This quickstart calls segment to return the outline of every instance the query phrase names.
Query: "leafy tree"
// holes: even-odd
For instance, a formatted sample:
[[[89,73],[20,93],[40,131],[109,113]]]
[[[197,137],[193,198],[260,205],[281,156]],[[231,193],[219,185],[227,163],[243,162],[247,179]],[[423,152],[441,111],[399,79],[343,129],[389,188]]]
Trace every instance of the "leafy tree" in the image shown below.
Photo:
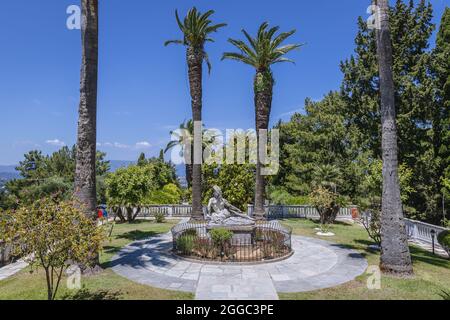
[[[143,201],[146,204],[180,204],[182,197],[182,192],[178,186],[172,183],[168,183],[170,184],[165,185],[162,189],[156,190],[150,193]]]
[[[16,170],[21,173],[22,178],[10,181],[6,185],[6,192],[8,200],[4,204],[5,207],[14,207],[19,200],[22,204],[34,202],[36,199],[47,196],[57,196],[61,199],[67,199],[71,198],[74,188],[74,180],[76,151],[76,147],[69,148],[65,146],[59,150],[48,156],[44,156],[41,151],[34,150],[24,155],[24,160],[20,162]],[[110,166],[109,161],[104,160],[106,154],[97,150],[96,163],[96,175],[100,180],[97,184],[99,188],[97,195],[99,201],[104,202],[104,188],[102,187],[103,177],[109,170]]]
[[[414,192],[409,199],[407,205],[422,213],[421,219],[436,223],[436,214],[438,206],[436,195],[440,193],[439,188],[436,157],[434,151],[437,141],[433,138],[437,120],[433,120],[437,114],[433,105],[435,86],[430,81],[430,67],[432,60],[429,50],[429,39],[434,29],[431,19],[433,14],[431,5],[428,1],[422,0],[416,4],[412,1],[405,3],[401,0],[397,0],[389,11],[389,19],[392,42],[392,68],[394,87],[394,99],[397,116],[398,142],[398,153],[399,161],[414,170],[411,183],[415,186]],[[367,22],[362,18],[358,19],[358,33],[355,39],[356,46],[354,55],[341,63],[341,69],[344,74],[341,91],[344,103],[340,113],[345,116],[347,126],[357,127],[356,143],[370,159],[381,159],[381,113],[379,107],[379,94],[380,82],[376,52],[376,32],[367,28]]]
[[[165,46],[172,43],[186,45],[186,55],[190,88],[192,115],[193,122],[202,122],[202,78],[203,74],[202,69],[205,60],[210,72],[211,66],[204,47],[206,42],[214,40],[210,36],[210,34],[227,25],[223,23],[212,25],[212,21],[208,18],[214,13],[213,9],[203,14],[194,7],[187,14],[183,22],[181,21],[176,10],[175,12],[176,20],[179,28],[183,34],[183,40],[171,40],[166,42]],[[201,164],[194,163],[192,170],[192,206],[193,218],[199,220],[203,219],[202,204],[202,186],[201,175],[202,173]],[[194,145],[194,150],[201,151],[201,146]]]
[[[142,152],[139,157],[137,163],[138,166],[143,166],[147,164],[147,162],[146,158],[145,153]]]
[[[88,265],[92,260],[92,256],[99,252],[104,235],[103,231],[89,218],[71,201],[58,202],[51,198],[44,198],[30,205],[23,206],[13,211],[0,215],[0,240],[11,243],[14,250],[14,254],[23,257],[31,266],[33,270],[39,267],[44,269],[46,277],[48,300],[55,300],[64,271],[75,261],[81,265]]]
[[[293,115],[290,121],[285,123],[280,123],[276,126],[280,131],[280,172],[272,178],[271,185],[276,188],[282,188],[292,196],[307,196],[312,190],[312,186],[326,182],[334,184],[341,194],[354,198],[359,192],[359,186],[363,177],[364,166],[367,161],[367,154],[362,149],[358,142],[360,131],[354,126],[348,126],[346,117],[342,112],[344,105],[343,100],[337,92],[329,92],[322,101],[316,102],[307,99],[304,114],[297,113]]]
[[[437,184],[447,201],[446,207],[450,207],[450,184],[447,182],[450,181],[450,8],[446,8],[443,14],[439,30],[436,39],[436,47],[432,54],[432,86],[435,90],[436,94],[434,101],[435,109],[433,122],[435,153],[437,156],[437,171],[436,176]]]
[[[111,206],[122,222],[127,221],[132,223],[140,212],[141,206],[144,202],[146,197],[151,191],[155,189],[155,183],[153,179],[153,174],[150,166],[140,166],[135,165],[125,168],[121,168],[107,176],[105,181],[107,190],[106,191],[106,196],[108,205]],[[125,210],[126,218],[122,211],[123,207]]]
[[[169,184],[174,184],[178,186],[179,183],[177,179],[175,167],[170,163],[165,162],[165,161],[158,157],[159,158],[151,158],[147,160],[147,165],[150,169],[153,179],[155,185],[158,190],[162,189],[165,186]]]
[[[268,23],[264,22],[260,26],[256,37],[251,37],[244,29],[242,31],[248,43],[240,40],[230,39],[228,41],[240,51],[239,53],[227,52],[223,54],[223,59],[229,59],[238,61],[251,66],[255,68],[256,72],[254,79],[254,90],[255,112],[257,139],[259,139],[260,130],[268,130],[272,100],[274,80],[271,68],[273,64],[285,62],[294,62],[284,56],[291,51],[300,47],[300,44],[291,44],[280,46],[284,41],[295,33],[295,30],[281,33],[276,36],[275,35],[279,28],[278,26],[268,29]],[[264,205],[265,179],[261,172],[262,165],[259,152],[257,152],[257,156],[255,182],[255,216],[262,219],[264,215]]]
[[[254,198],[254,182],[255,166],[251,164],[227,164],[225,163],[220,165],[214,164],[208,164],[203,166],[203,173],[205,189],[203,201],[206,204],[213,195],[212,187],[216,185],[220,187],[223,193],[223,196],[233,205],[245,212],[247,211],[247,204],[253,203]]]
[[[320,218],[320,222],[323,227],[335,221],[338,213],[340,209],[345,203],[345,199],[337,193],[331,189],[323,186],[318,186],[314,188],[309,197],[312,205],[316,208],[319,214]]]

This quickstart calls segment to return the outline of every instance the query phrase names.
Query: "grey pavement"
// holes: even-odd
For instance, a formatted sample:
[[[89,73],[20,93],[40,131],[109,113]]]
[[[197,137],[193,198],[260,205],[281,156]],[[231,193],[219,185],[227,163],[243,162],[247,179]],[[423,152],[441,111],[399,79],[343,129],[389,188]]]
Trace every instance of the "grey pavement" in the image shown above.
[[[352,280],[366,271],[367,261],[357,252],[336,244],[321,240],[298,236],[292,236],[292,243],[294,254],[288,259],[277,262],[253,265],[207,264],[199,262],[189,262],[172,255],[171,251],[172,247],[171,234],[167,233],[147,240],[135,242],[123,248],[112,260],[112,269],[120,275],[136,282],[160,288],[184,291],[195,293],[196,300],[243,300],[247,299],[258,300],[271,300],[278,299],[277,292],[303,292],[336,286]]]
[[[19,260],[11,264],[9,264],[1,268],[0,269],[0,281],[12,276],[24,268],[28,266],[28,262],[27,264],[24,260]]]

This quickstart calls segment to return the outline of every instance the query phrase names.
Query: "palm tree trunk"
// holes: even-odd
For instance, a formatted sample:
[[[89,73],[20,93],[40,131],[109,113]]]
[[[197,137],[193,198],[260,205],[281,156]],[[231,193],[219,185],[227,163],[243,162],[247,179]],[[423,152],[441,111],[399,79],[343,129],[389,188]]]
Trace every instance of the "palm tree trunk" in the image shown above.
[[[273,81],[270,71],[264,70],[257,70],[254,82],[255,99],[255,118],[257,138],[257,144],[258,146],[255,181],[255,197],[254,214],[256,219],[260,220],[264,219],[265,209],[264,211],[265,187],[265,177],[261,173],[261,169],[262,165],[261,160],[260,153],[266,150],[260,150],[259,140],[259,130],[268,130],[269,121],[272,101]]]
[[[404,220],[400,192],[398,173],[398,153],[397,138],[396,115],[394,95],[395,91],[394,86],[392,70],[392,48],[389,23],[389,7],[388,0],[377,0],[376,3],[379,7],[381,13],[380,18],[380,30],[377,30],[377,52],[379,67],[381,104],[382,130],[383,177],[382,211],[381,222],[381,252],[380,267],[383,272],[407,275],[412,273],[412,266]]]
[[[186,179],[188,187],[191,187],[192,185],[192,177],[193,165],[191,164],[186,164],[185,167],[186,175]]]
[[[80,89],[80,98],[78,127],[76,161],[75,178],[75,196],[80,202],[87,215],[95,217],[96,201],[96,125],[98,62],[98,0],[82,0],[82,59]]]
[[[203,52],[203,48],[196,48],[191,46],[187,48],[187,59],[190,88],[191,102],[194,127],[202,121],[202,74]],[[202,165],[201,167],[202,142],[194,140],[194,156],[192,168],[192,218],[196,220],[203,220],[202,197]],[[201,132],[201,126],[200,128],[200,134]]]

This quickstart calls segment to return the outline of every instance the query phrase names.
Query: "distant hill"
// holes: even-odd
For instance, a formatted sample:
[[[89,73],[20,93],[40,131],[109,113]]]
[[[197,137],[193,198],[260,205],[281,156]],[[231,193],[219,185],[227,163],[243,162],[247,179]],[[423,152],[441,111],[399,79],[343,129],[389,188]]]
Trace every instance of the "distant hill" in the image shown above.
[[[20,178],[20,174],[15,170],[16,165],[0,165],[0,188],[1,190],[6,183],[7,182],[14,179]]]
[[[0,165],[0,173],[16,173],[15,167],[18,165]]]
[[[7,181],[20,178],[20,174],[15,170],[16,165],[0,165],[0,189]],[[122,167],[127,167],[136,163],[135,161],[117,160],[110,160],[110,171],[113,172]],[[182,163],[181,165],[175,165],[176,173],[179,178],[182,185],[186,184],[185,179],[185,167]]]

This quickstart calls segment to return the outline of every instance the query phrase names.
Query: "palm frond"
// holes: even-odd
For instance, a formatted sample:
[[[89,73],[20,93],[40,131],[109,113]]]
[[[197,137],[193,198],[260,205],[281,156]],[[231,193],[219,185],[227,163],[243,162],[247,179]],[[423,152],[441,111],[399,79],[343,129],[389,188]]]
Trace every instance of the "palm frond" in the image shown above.
[[[167,46],[171,44],[184,44],[184,41],[182,40],[169,40],[165,42],[164,45],[165,46]]]
[[[294,60],[282,57],[275,59],[272,64],[280,63],[285,62],[289,62],[295,64],[296,64]]]
[[[248,57],[242,54],[238,53],[229,52],[225,52],[222,57],[222,60],[228,59],[231,60],[239,61],[252,66],[256,67],[255,62]]]
[[[205,52],[203,52],[203,56],[205,61],[207,65],[208,70],[208,74],[212,73],[211,72],[211,68],[212,68],[209,58],[208,54]]]
[[[232,53],[228,52],[224,53],[222,59],[230,59],[239,61],[253,66],[258,69],[263,70],[269,69],[272,64],[284,62],[294,62],[293,60],[283,57],[285,55],[291,51],[300,47],[300,44],[290,44],[279,47],[283,41],[295,33],[297,31],[293,30],[287,32],[283,32],[275,36],[280,29],[277,25],[269,29],[269,25],[267,22],[263,22],[258,29],[256,37],[253,37],[243,29],[242,31],[247,41],[245,42],[241,40],[229,39],[229,42],[241,51],[241,53]]]

